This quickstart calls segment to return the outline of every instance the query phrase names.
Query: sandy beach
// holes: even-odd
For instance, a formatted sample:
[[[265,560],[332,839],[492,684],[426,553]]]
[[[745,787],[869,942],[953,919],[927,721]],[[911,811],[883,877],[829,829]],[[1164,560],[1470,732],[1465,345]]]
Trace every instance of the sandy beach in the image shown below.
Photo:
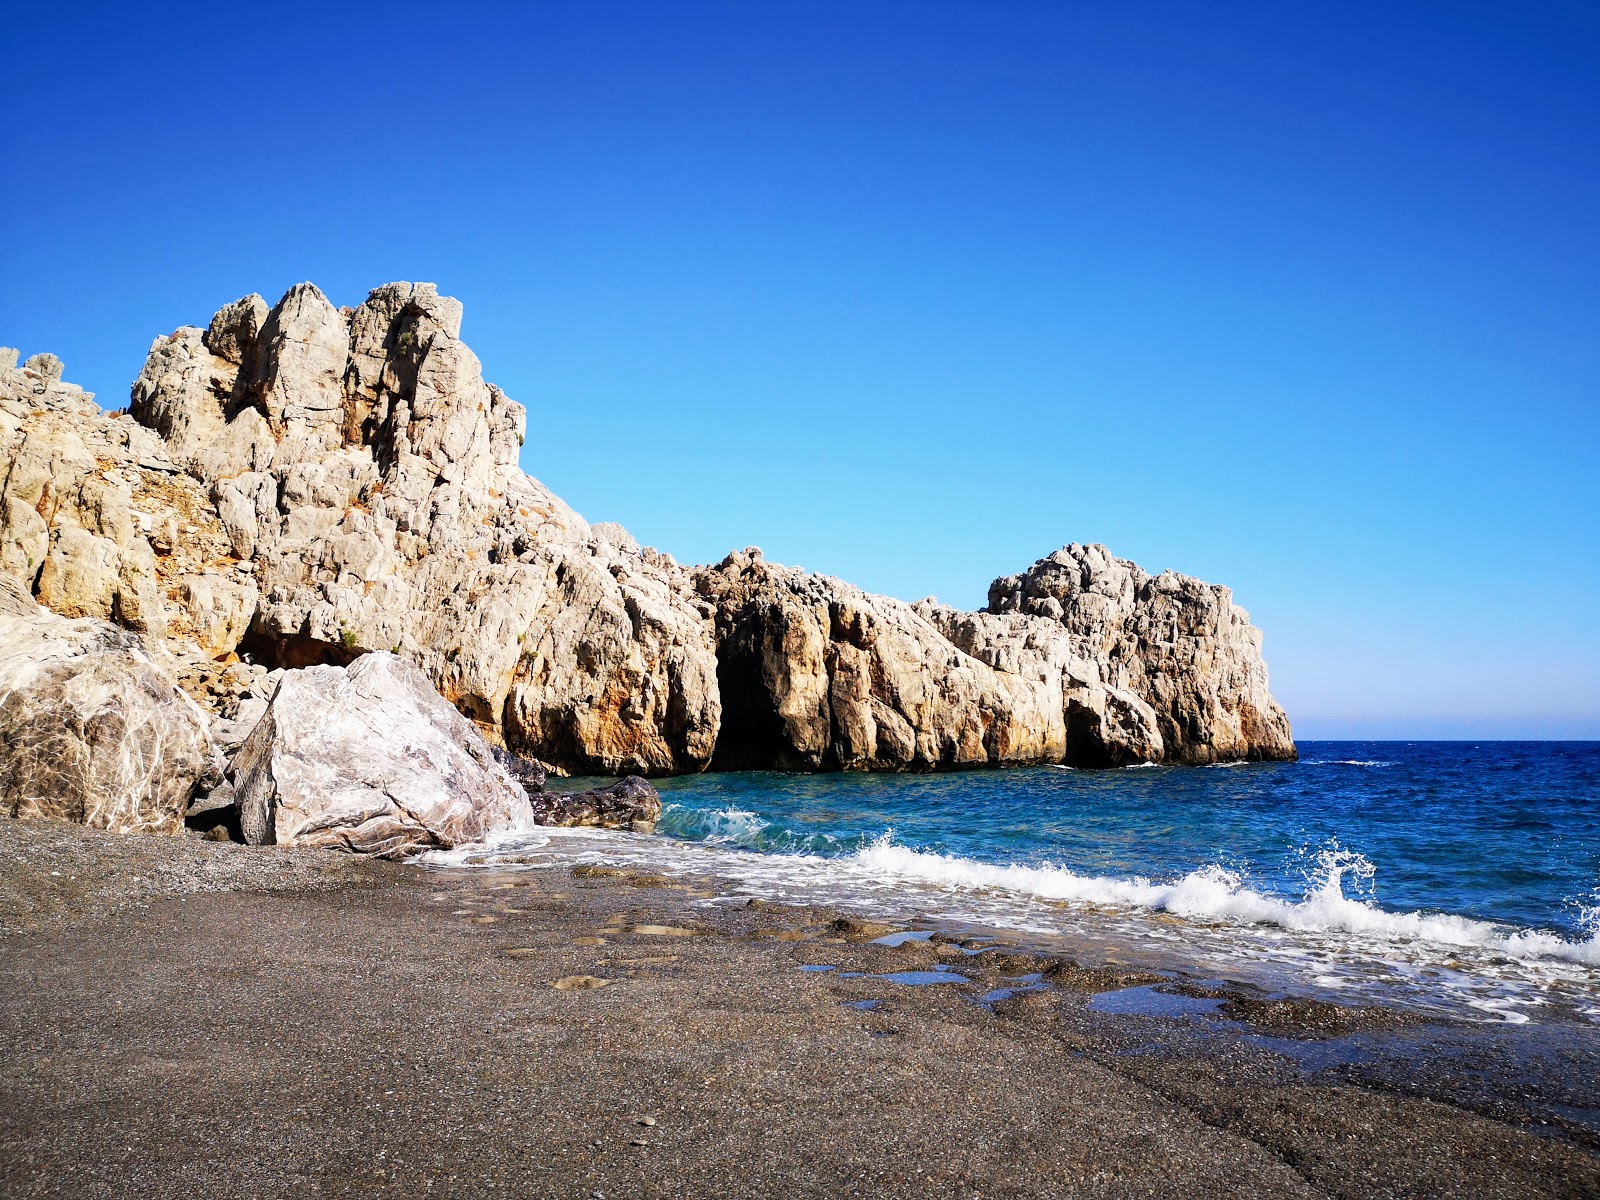
[[[1593,1048],[1492,1026],[1423,1026],[1393,1013],[1254,1001],[1245,989],[1197,988],[1132,969],[1065,962],[938,932],[896,947],[872,941],[887,929],[822,911],[708,901],[717,887],[605,870],[444,871],[171,838],[115,837],[57,824],[0,822],[1,973],[0,1190],[9,1196],[1191,1196],[1591,1196],[1600,1192],[1600,1139],[1573,1115],[1595,1102]],[[1155,983],[1176,1007],[1221,999],[1205,1016],[1097,1012],[1093,997]],[[962,980],[916,986],[891,978],[907,972]]]

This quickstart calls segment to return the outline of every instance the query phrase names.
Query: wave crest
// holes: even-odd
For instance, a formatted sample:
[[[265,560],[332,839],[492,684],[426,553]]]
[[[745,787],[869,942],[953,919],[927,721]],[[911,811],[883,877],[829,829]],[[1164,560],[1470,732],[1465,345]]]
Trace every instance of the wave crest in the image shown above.
[[[1521,929],[1449,914],[1387,911],[1371,900],[1346,896],[1346,885],[1368,892],[1377,867],[1360,854],[1333,845],[1313,855],[1306,894],[1299,902],[1268,896],[1249,888],[1241,873],[1216,864],[1205,865],[1168,884],[1137,877],[1122,878],[1084,875],[1056,865],[994,865],[959,857],[914,850],[882,838],[850,857],[860,869],[901,880],[960,890],[1002,890],[1049,900],[1166,912],[1192,921],[1269,925],[1296,932],[1340,933],[1393,942],[1415,941],[1488,950],[1521,959],[1540,957],[1600,968],[1600,929],[1585,941],[1571,941],[1546,931]]]

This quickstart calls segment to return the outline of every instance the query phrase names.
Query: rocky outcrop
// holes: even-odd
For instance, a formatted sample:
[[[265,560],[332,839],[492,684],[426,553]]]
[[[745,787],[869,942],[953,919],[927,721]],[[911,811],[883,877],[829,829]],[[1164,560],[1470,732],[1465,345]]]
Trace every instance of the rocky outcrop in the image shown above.
[[[346,666],[380,650],[408,659],[496,748],[573,773],[655,775],[715,768],[921,770],[1060,761],[1087,766],[1293,756],[1288,723],[1268,692],[1258,633],[1225,589],[1169,573],[1153,577],[1095,547],[1072,546],[993,586],[986,613],[902,602],[739,553],[714,566],[685,569],[610,524],[591,526],[516,465],[527,425],[523,408],[485,380],[460,335],[461,306],[426,284],[386,284],[355,309],[339,309],[306,283],[271,305],[253,295],[222,308],[205,328],[183,328],[154,342],[125,415],[103,413],[50,356],[0,358],[0,566],[57,613],[110,621],[143,637],[146,652],[217,718],[216,739],[231,750],[256,727],[282,672],[317,665]]]
[[[217,770],[205,714],[142,651],[138,637],[94,617],[64,618],[38,606],[13,577],[0,573],[0,767],[0,812],[10,816],[56,818],[121,832],[177,832],[194,794],[216,780]]]
[[[312,285],[297,286],[271,309],[254,296],[221,310],[206,330],[184,329],[156,344],[133,392],[131,415],[163,436],[173,458],[207,485],[233,551],[259,593],[248,629],[236,647],[273,666],[346,661],[371,649],[389,649],[418,663],[442,692],[493,740],[576,769],[605,772],[693,770],[708,762],[719,718],[713,652],[705,617],[683,592],[670,559],[618,549],[516,465],[525,427],[524,409],[482,379],[477,359],[459,338],[461,306],[425,284],[380,287],[355,311],[336,310]]]
[[[988,611],[996,615],[1025,614],[1060,627],[1101,667],[1108,683],[1140,698],[1156,715],[1167,761],[1200,764],[1231,760],[1293,759],[1295,751],[1288,719],[1270,693],[1260,633],[1227,588],[1168,571],[1152,576],[1131,562],[1113,557],[1102,545],[1069,545],[1017,575],[999,578],[990,586]]]
[[[660,772],[701,769],[710,759],[720,715],[710,623],[674,562],[611,532],[593,533],[577,514],[515,466],[526,423],[523,409],[482,379],[477,360],[459,339],[460,305],[426,284],[380,287],[356,310],[337,310],[310,284],[294,288],[273,308],[252,296],[221,309],[207,329],[186,328],[156,341],[133,389],[130,418],[103,415],[85,393],[61,384],[54,359],[0,372],[0,561],[58,612],[99,616],[163,639],[195,694],[227,709],[242,680],[219,677],[241,655],[259,669],[348,662],[371,649],[391,650],[412,659],[491,740],[583,772]]]
[[[261,719],[229,761],[224,796],[236,806],[244,840],[251,844],[324,847],[393,858],[530,829],[535,821],[526,794],[506,774],[477,730],[437,693],[418,667],[390,653],[374,652],[345,667],[322,665],[284,672]]]
[[[609,787],[574,793],[529,793],[529,799],[535,822],[542,826],[597,827],[648,833],[653,831],[662,811],[658,792],[640,777],[630,776]]]
[[[841,581],[767,563],[757,550],[746,550],[695,574],[696,588],[714,607],[718,636],[718,666],[725,716],[713,764],[718,769],[858,770],[921,770],[1063,761],[1072,746],[1093,740],[1106,763],[1161,756],[1152,714],[1130,696],[1114,701],[1099,683],[1095,667],[1070,653],[1060,633],[1037,650],[1020,638],[1010,655],[983,658],[978,646],[952,638],[959,614],[930,603],[915,605],[865,593]]]

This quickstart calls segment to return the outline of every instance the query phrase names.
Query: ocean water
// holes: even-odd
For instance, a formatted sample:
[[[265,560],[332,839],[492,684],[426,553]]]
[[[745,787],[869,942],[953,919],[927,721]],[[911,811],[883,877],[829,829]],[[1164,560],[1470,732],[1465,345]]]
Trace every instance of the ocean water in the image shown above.
[[[711,774],[658,781],[665,810],[655,835],[549,830],[491,847],[430,856],[436,866],[519,863],[530,868],[580,860],[716,876],[725,883],[724,903],[752,895],[795,902],[823,902],[907,920],[988,927],[1086,955],[1145,962],[1353,1002],[1373,1000],[1479,1019],[1600,1021],[1600,743],[1504,742],[1302,742],[1300,762],[1080,771],[1051,767],[930,775]]]

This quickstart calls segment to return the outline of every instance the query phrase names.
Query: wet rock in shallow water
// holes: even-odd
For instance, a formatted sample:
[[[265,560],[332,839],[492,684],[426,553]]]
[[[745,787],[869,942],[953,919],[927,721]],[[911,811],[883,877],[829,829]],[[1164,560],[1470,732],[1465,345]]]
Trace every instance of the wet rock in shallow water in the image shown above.
[[[870,940],[894,933],[899,927],[895,925],[848,916],[843,916],[834,920],[829,927],[833,931],[853,940]]]
[[[1085,967],[1071,960],[1060,960],[1043,972],[1043,980],[1052,985],[1082,992],[1102,992],[1153,985],[1164,982],[1163,977],[1149,972],[1129,971],[1106,968]]]
[[[531,796],[543,792],[549,772],[547,765],[535,759],[528,758],[500,747],[491,746],[490,750],[495,760],[513,781],[519,784]]]
[[[1043,973],[1057,965],[1053,960],[1044,957],[1000,950],[986,950],[972,956],[970,960],[978,968],[1008,977],[1017,977]]]
[[[659,795],[649,783],[637,776],[630,776],[609,787],[578,793],[531,793],[529,800],[534,821],[542,826],[597,827],[650,833],[660,816],[661,804]]]
[[[1306,999],[1262,999],[1235,997],[1222,1004],[1219,1011],[1229,1018],[1247,1023],[1260,1031],[1277,1036],[1300,1039],[1333,1038],[1368,1029],[1394,1027],[1417,1023],[1419,1019],[1411,1014],[1371,1006],[1353,1007]]]

